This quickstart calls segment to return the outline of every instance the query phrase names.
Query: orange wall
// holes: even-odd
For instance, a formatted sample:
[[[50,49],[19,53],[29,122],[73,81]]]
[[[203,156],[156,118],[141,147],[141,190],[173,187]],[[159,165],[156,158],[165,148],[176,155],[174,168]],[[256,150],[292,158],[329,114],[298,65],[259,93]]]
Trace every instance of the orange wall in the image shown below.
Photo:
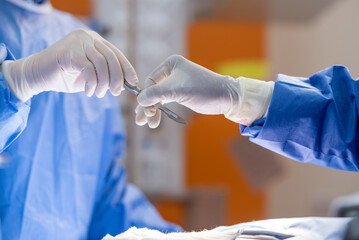
[[[186,184],[188,189],[195,188],[199,186],[216,188],[221,187],[228,193],[226,218],[224,224],[228,225],[265,218],[265,192],[253,190],[242,173],[243,169],[238,170],[238,166],[230,153],[229,146],[231,140],[241,137],[239,131],[239,126],[221,116],[213,116],[195,115],[189,122],[186,129]],[[187,46],[188,51],[187,58],[216,72],[218,66],[224,62],[243,60],[265,60],[264,33],[264,25],[259,23],[255,24],[247,24],[236,22],[202,21],[189,24]],[[165,219],[186,227],[185,218],[186,206],[182,203],[173,201],[162,201],[155,204]]]
[[[257,23],[247,24],[235,22],[217,21],[205,21],[195,22],[190,25],[188,31],[188,39],[187,44],[188,53],[187,57],[191,60],[204,66],[212,70],[216,70],[216,66],[223,61],[246,59],[261,59],[265,58],[264,37],[264,28],[263,24]]]
[[[85,16],[91,16],[92,14],[92,1],[90,0],[51,0],[51,4],[57,9],[74,14],[74,15]]]
[[[255,191],[249,186],[248,182],[238,169],[236,164],[230,153],[230,144],[231,140],[239,137],[238,125],[230,122],[222,116],[196,116],[188,127],[187,134],[187,183],[188,187],[203,186],[223,187],[228,192],[226,220],[225,224],[229,225],[263,218],[263,213],[264,193]]]
[[[252,190],[245,177],[241,175],[235,162],[230,153],[229,146],[231,139],[240,138],[239,126],[221,116],[206,116],[196,115],[190,123],[187,129],[187,139],[186,143],[187,151],[187,184],[189,188],[193,186],[201,185],[212,186],[225,186],[229,191],[229,197],[227,205],[228,210],[226,224],[235,224],[240,222],[249,221],[256,219],[260,219],[264,217],[264,202],[265,196],[263,192],[259,192]],[[202,21],[204,22],[196,22],[191,24],[188,31],[188,58],[193,61],[210,69],[216,71],[217,66],[224,61],[253,59],[258,60],[265,58],[264,39],[264,26],[261,24],[255,24],[247,25],[242,23],[234,22]]]

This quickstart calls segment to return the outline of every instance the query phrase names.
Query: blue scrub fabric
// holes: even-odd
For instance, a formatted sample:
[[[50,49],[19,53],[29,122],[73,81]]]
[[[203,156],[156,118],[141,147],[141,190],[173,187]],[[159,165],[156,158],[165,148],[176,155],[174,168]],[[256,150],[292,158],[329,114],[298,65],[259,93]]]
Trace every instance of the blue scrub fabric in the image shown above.
[[[2,159],[7,161],[0,166],[0,239],[5,240],[43,239],[60,240],[100,239],[108,233],[115,236],[132,226],[153,228],[164,232],[179,231],[179,227],[164,221],[154,208],[136,187],[126,182],[126,173],[121,164],[126,138],[124,128],[116,98],[108,94],[102,99],[86,97],[84,93],[68,94],[53,92],[45,92],[35,96],[25,103],[20,102],[10,91],[2,75],[0,73],[0,151]],[[49,4],[28,7],[28,3],[0,0],[0,64],[6,59],[22,58],[38,52],[51,45],[76,28],[86,28],[82,24],[70,15],[53,9]]]
[[[242,135],[250,136],[251,141],[270,150],[298,161],[342,170],[359,171],[359,141],[358,118],[359,94],[359,81],[352,78],[347,68],[342,66],[333,66],[319,72],[308,78],[302,78],[279,75],[276,82],[266,118],[257,121],[248,127],[240,125]]]

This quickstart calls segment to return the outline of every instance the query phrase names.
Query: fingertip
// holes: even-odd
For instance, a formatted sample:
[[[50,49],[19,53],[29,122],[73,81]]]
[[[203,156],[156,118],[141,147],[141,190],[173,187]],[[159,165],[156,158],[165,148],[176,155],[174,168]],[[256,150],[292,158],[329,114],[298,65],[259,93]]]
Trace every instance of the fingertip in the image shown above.
[[[140,121],[136,119],[136,121],[135,121],[138,126],[143,126],[148,122],[144,121]]]
[[[86,96],[91,97],[91,93],[90,92],[86,87],[85,85],[85,90],[84,91]]]
[[[121,94],[121,93],[124,89],[124,79],[122,71],[120,71],[117,77],[113,77],[113,78],[110,83],[109,88],[110,92],[114,95],[117,96]]]
[[[124,87],[122,83],[121,85],[119,85],[115,88],[114,89],[110,89],[110,90],[113,94],[117,96],[121,94],[122,92],[123,90],[124,92]]]
[[[135,121],[137,125],[142,126],[146,124],[147,122],[147,117],[145,115],[142,107],[138,107],[137,109],[136,107],[137,111]]]
[[[109,86],[107,85],[103,85],[105,84],[98,83],[95,90],[95,93],[98,98],[103,98],[106,94],[106,93],[109,88]]]
[[[148,124],[150,128],[154,129],[158,127],[160,123],[160,120],[156,121],[149,121]]]
[[[85,93],[88,97],[92,97],[93,96],[95,91],[95,87],[91,85],[86,83],[85,86]]]
[[[140,105],[136,105],[138,106],[135,108],[135,113],[137,114],[140,110],[142,107]]]
[[[107,91],[99,91],[95,93],[98,98],[103,98],[105,96],[106,92]]]
[[[133,75],[135,76],[127,77],[126,75],[126,81],[133,86],[137,86],[139,85],[139,81],[137,75]]]
[[[161,119],[161,114],[159,110],[157,109],[156,108],[155,114],[154,116],[147,119],[148,124],[150,128],[157,128],[159,126]]]
[[[113,95],[117,97],[118,96],[123,92],[121,91],[118,92],[113,94]]]
[[[144,107],[144,112],[147,118],[148,117],[153,117],[156,113],[156,108],[154,107],[146,107],[145,109]]]
[[[122,92],[124,89],[123,87],[115,90],[110,89],[111,94],[115,96],[119,96]]]

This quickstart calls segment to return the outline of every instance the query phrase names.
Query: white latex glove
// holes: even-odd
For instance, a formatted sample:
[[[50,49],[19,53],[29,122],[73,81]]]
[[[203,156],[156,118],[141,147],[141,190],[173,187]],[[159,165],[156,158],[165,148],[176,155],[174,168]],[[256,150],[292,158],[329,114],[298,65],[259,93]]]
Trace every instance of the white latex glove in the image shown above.
[[[145,88],[138,97],[138,105],[136,109],[136,124],[141,125],[147,124],[152,128],[158,127],[160,120],[160,111],[152,105],[174,102],[180,103],[198,113],[205,114],[224,114],[229,119],[235,122],[247,125],[265,116],[272,94],[274,83],[261,81],[242,77],[235,79],[229,76],[220,75],[211,71],[188,60],[181,56],[175,55],[168,58],[145,79]]]
[[[95,32],[78,29],[72,32],[58,42],[44,50],[38,53],[22,59],[14,61],[4,61],[0,69],[10,89],[20,100],[24,102],[36,94],[46,91],[66,92],[71,93],[85,91],[87,96],[91,96],[95,93],[97,97],[103,97],[108,89],[110,90],[113,95],[119,95],[123,89],[123,83],[125,78],[131,85],[138,85],[138,78],[132,66],[123,54],[115,47]]]

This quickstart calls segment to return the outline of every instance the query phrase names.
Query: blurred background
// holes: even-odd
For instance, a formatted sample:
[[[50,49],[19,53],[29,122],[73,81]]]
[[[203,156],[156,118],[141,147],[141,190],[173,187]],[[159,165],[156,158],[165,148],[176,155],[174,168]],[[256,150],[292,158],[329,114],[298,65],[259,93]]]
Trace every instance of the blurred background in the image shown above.
[[[296,76],[308,77],[318,71],[335,64],[346,65],[355,79],[359,75],[358,46],[359,1],[353,0],[161,0],[51,0],[54,7],[74,14],[124,52],[134,66],[141,80],[170,55],[178,54],[221,74],[250,77],[274,82],[278,73]],[[188,121],[188,126],[181,126],[164,117],[159,128],[154,130],[134,124],[136,101],[129,93],[123,93],[119,99],[127,127],[128,141],[125,163],[129,176],[129,180],[139,186],[167,220],[180,224],[187,230],[199,230],[216,226],[270,218],[310,216],[331,216],[331,202],[338,197],[359,191],[359,174],[339,171],[293,161],[256,146],[240,135],[238,125],[227,120],[222,116],[200,116],[175,104],[169,106]]]

